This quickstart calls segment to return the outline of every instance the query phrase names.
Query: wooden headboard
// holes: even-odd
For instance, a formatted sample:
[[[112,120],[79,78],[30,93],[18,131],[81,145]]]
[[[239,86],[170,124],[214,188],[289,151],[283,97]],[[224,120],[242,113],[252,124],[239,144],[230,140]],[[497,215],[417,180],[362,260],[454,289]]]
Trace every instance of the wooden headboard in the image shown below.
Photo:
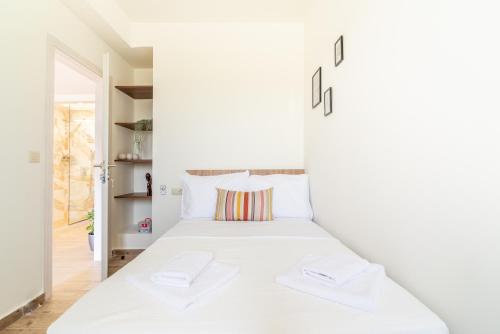
[[[306,173],[304,169],[249,169],[250,175],[263,175],[280,174],[297,175]],[[237,170],[186,170],[187,173],[191,175],[202,176],[211,176],[227,174],[234,173],[243,172],[247,169],[239,169]]]

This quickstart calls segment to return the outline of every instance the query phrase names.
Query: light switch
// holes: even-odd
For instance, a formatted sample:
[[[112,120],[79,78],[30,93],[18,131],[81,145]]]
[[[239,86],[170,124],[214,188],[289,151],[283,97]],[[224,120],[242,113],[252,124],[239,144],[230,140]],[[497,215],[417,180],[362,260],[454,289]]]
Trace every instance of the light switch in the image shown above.
[[[171,190],[171,194],[177,196],[183,195],[182,194],[182,188],[172,188]]]
[[[29,160],[28,158],[29,163],[40,163],[40,152],[38,151],[29,151]]]

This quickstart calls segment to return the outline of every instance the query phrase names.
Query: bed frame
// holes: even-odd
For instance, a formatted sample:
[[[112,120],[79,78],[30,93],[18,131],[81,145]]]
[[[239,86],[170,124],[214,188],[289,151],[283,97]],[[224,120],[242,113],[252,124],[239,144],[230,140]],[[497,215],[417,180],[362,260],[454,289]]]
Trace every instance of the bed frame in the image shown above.
[[[305,174],[305,169],[249,169],[250,175],[262,175],[281,174],[296,175]],[[227,174],[242,172],[246,171],[247,169],[230,169],[226,170],[220,169],[222,170],[186,170],[187,174],[198,176],[213,176]]]

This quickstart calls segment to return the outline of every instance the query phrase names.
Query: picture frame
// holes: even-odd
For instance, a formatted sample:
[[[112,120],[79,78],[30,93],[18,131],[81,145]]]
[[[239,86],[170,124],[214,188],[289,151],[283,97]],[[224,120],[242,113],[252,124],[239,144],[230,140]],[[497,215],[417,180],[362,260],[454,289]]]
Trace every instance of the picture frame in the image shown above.
[[[316,71],[312,77],[312,107],[313,109],[317,106],[322,102],[322,69],[320,66]]]
[[[328,116],[333,113],[333,98],[332,87],[329,87],[324,93],[324,115],[325,117]]]
[[[335,43],[335,48],[334,46],[335,52],[335,67],[337,67],[343,62],[344,58],[343,36],[344,35],[341,35],[337,41]]]

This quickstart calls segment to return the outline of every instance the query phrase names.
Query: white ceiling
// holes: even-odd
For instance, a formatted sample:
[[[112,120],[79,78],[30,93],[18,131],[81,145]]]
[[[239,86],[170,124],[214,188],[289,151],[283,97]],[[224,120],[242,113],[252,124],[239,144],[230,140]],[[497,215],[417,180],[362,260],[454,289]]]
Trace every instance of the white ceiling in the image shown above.
[[[274,21],[300,21],[303,19],[309,0],[115,0],[116,3],[133,22],[215,22],[220,21],[224,22],[249,21],[257,22]]]
[[[102,1],[104,0],[62,0],[66,6],[95,32],[130,64],[133,68],[151,68],[153,60],[153,51],[151,47],[130,47],[127,38],[127,34],[123,34],[112,26],[112,16],[116,19],[117,12],[120,12],[120,7],[112,7],[115,3],[114,0]],[[123,13],[123,20],[122,24],[126,26],[125,31],[130,23],[130,19]],[[96,7],[98,5],[104,5],[108,12]],[[115,15],[107,15],[111,13]]]
[[[61,0],[76,15],[102,38],[131,65],[136,68],[151,68],[153,61],[153,50],[150,46],[138,47],[131,47],[130,38],[133,23],[180,22],[292,22],[303,21],[311,0],[105,0]]]

